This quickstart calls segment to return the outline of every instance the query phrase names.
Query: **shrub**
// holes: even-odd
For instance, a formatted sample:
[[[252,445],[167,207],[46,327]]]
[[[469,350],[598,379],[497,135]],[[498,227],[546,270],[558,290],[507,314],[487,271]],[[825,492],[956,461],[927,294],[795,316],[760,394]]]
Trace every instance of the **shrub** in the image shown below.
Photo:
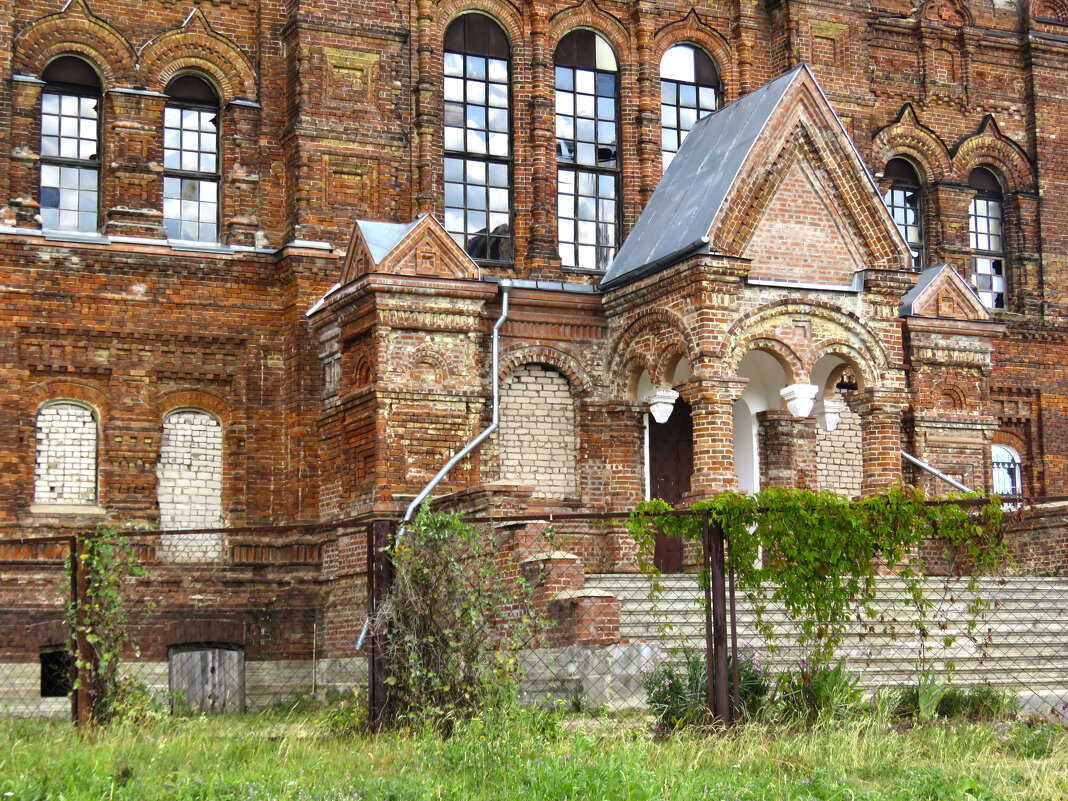
[[[647,704],[656,718],[659,728],[669,731],[684,725],[710,723],[711,715],[707,702],[707,674],[705,653],[684,647],[681,662],[662,660],[654,666],[642,668]],[[748,645],[740,648],[738,669],[740,709],[736,713],[741,717],[752,717],[765,702],[770,688],[767,672],[760,666],[758,650]],[[732,659],[728,658],[728,677],[732,676]]]
[[[514,653],[540,631],[541,621],[533,611],[531,587],[501,559],[495,536],[477,530],[454,515],[432,514],[424,507],[393,550],[394,582],[373,623],[375,630],[387,636],[387,656],[389,665],[387,718],[397,722],[427,722],[450,731],[455,719],[467,717],[476,709],[513,691],[517,662]]]
[[[824,720],[842,719],[854,717],[867,707],[855,676],[851,675],[841,660],[833,667],[826,666],[809,669],[807,661],[802,659],[798,672],[783,674],[779,680],[777,699],[780,711],[788,717],[799,719],[808,723]]]
[[[976,685],[968,687],[959,687],[955,685],[948,685],[937,702],[930,717],[957,718],[975,721],[999,720],[1013,717],[1019,709],[1021,703],[1015,693],[986,685]],[[921,714],[921,686],[904,687],[899,693],[894,713],[898,716],[924,718]]]

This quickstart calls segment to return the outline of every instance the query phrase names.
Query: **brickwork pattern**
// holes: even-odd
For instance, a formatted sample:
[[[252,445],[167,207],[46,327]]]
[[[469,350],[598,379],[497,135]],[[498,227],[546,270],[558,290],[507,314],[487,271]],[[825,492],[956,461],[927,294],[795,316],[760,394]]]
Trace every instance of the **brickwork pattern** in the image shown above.
[[[860,495],[862,479],[862,435],[860,418],[850,406],[846,405],[841,414],[838,425],[832,433],[819,429],[817,433],[817,467],[820,489],[829,489],[846,498],[855,498]]]
[[[535,487],[535,497],[568,497],[576,495],[576,457],[575,412],[569,384],[562,374],[545,366],[530,364],[515,368],[502,387],[499,436],[501,479]]]
[[[222,524],[222,433],[219,421],[206,412],[198,410],[183,410],[169,414],[164,421],[157,472],[159,485],[160,528],[166,530],[212,528]]]
[[[78,404],[61,402],[46,405],[38,411],[36,431],[36,464],[34,490],[34,503],[66,505],[95,504],[97,496],[97,423],[91,410]]]

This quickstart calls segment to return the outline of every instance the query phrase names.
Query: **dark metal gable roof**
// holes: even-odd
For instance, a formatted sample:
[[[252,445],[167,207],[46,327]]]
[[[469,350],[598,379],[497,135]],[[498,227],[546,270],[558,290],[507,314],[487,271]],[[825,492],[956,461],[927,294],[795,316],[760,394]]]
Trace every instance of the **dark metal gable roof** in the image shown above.
[[[697,122],[686,137],[643,212],[601,281],[600,286],[606,289],[628,283],[698,252],[707,252],[709,231],[745,161],[770,118],[792,83],[804,69],[802,65]]]

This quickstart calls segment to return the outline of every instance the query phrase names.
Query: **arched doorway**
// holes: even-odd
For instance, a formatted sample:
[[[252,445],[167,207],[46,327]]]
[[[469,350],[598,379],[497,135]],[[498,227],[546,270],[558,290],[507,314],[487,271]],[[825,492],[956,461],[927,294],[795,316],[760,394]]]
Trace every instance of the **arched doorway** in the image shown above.
[[[676,506],[689,493],[691,476],[693,471],[693,429],[691,406],[681,399],[676,400],[671,415],[665,423],[659,424],[648,415],[648,444],[649,490],[650,497],[664,500]],[[676,573],[682,570],[682,538],[657,533],[654,550],[654,564],[663,574]]]

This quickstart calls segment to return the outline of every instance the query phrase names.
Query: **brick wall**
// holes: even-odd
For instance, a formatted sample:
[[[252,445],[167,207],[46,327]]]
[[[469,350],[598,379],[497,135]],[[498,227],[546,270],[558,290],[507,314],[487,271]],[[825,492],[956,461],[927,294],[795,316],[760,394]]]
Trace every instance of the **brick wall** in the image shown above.
[[[35,437],[36,446],[35,459],[34,502],[38,504],[94,504],[96,499],[97,443],[97,424],[91,410],[81,405],[60,402],[44,405],[37,414]]]
[[[567,379],[556,371],[534,363],[517,367],[506,380],[502,386],[499,435],[500,473],[503,480],[532,485],[535,489],[535,497],[568,497],[576,495],[576,440],[574,407]]]
[[[160,526],[163,530],[213,528],[222,524],[221,504],[222,490],[222,433],[219,421],[207,413],[199,410],[182,410],[171,414],[164,420],[160,448],[160,460],[157,470],[159,485]]]
[[[862,476],[862,435],[859,415],[847,404],[842,412],[837,428],[831,433],[818,428],[816,441],[817,455],[817,469],[820,489],[830,489],[842,496],[852,498],[860,496]]]

